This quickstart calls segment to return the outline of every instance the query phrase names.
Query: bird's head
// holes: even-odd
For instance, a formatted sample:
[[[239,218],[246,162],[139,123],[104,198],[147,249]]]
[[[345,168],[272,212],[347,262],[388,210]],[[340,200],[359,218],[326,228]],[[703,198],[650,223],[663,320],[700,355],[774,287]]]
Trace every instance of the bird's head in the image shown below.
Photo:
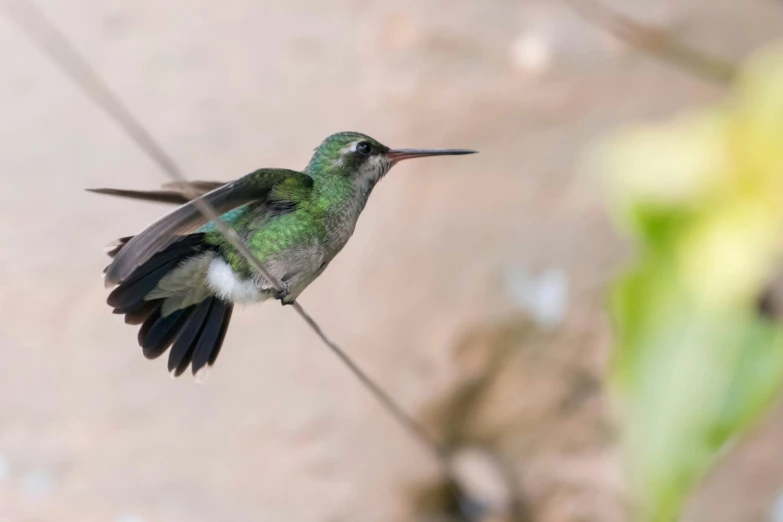
[[[461,149],[391,149],[374,139],[364,134],[353,132],[342,132],[328,136],[316,150],[305,171],[312,176],[331,175],[339,175],[352,178],[357,184],[371,188],[398,162],[406,159],[445,155],[461,155],[474,153],[477,151]]]

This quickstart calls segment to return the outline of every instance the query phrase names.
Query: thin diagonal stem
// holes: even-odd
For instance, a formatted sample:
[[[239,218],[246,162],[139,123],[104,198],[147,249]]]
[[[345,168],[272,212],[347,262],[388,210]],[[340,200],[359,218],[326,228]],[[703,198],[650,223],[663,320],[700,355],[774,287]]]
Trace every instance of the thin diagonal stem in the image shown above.
[[[423,445],[428,446],[436,453],[440,461],[444,463],[446,472],[450,474],[448,463],[448,452],[441,444],[437,443],[430,438],[421,426],[402,410],[396,402],[382,389],[337,345],[328,338],[322,329],[302,307],[297,301],[293,303],[295,310],[316,333],[319,337],[342,361],[355,376],[358,380],[362,382],[365,386],[407,430],[418,438]]]
[[[25,0],[2,0],[14,21],[67,76],[71,78],[84,94],[97,105],[172,179],[182,183],[188,196],[205,216],[210,219],[233,246],[279,291],[283,289],[282,285],[250,251],[237,233],[224,222],[209,203],[200,198],[190,189],[186,178],[180,168],[104,81],[91,65],[79,54],[66,38],[37,7]],[[326,336],[322,329],[297,301],[292,304],[296,311],[330,350],[342,361],[355,376],[376,398],[387,411],[427,450],[431,453],[447,476],[451,476],[447,450],[436,441],[381,388],[337,345]]]

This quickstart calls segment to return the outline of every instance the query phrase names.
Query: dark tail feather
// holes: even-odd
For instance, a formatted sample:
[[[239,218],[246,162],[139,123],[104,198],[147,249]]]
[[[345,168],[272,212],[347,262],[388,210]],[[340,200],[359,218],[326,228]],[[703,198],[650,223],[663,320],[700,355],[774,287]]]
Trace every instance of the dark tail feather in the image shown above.
[[[183,328],[180,334],[176,340],[169,354],[168,365],[168,369],[174,376],[178,376],[182,374],[190,363],[192,359],[193,349],[198,340],[204,324],[208,316],[212,303],[212,298],[208,298],[197,305],[189,320]]]
[[[222,347],[233,312],[233,304],[226,305],[226,310],[219,336],[211,352],[207,363],[210,367],[214,365]]]
[[[143,325],[139,333],[139,343],[142,348],[144,356],[148,359],[155,359],[164,353],[171,345],[182,328],[183,324],[187,321],[194,308],[189,306],[189,308],[176,311],[165,317],[161,317],[159,309],[156,314],[150,315]],[[148,323],[151,323],[149,327],[145,328]]]
[[[210,310],[209,316],[205,322],[198,340],[193,349],[192,366],[192,372],[195,376],[213,357],[213,353],[215,360],[221,347],[230,318],[232,310],[232,306],[219,299],[215,299]]]
[[[170,346],[169,371],[178,377],[192,364],[194,375],[205,366],[214,364],[220,351],[233,310],[233,305],[225,302],[216,297],[209,297],[197,305],[173,312],[165,317],[161,315],[162,299],[145,300],[146,296],[155,288],[163,277],[184,261],[208,248],[204,243],[204,234],[192,234],[183,238],[151,258],[136,270],[109,295],[107,302],[114,308],[114,313],[124,315],[126,324],[141,325],[138,334],[138,341],[146,358],[153,359],[160,357]],[[123,238],[114,244],[109,255],[116,255],[131,238]]]
[[[169,356],[168,367],[170,372],[177,377],[183,373],[192,362],[192,371],[194,375],[206,365],[212,366],[216,360],[221,348],[234,306],[215,297],[209,297],[197,305],[175,340]]]
[[[129,325],[141,325],[154,313],[159,310],[162,305],[161,300],[156,300],[152,301],[145,301],[142,305],[131,311],[123,312],[119,312],[125,314],[125,323]],[[114,313],[118,313],[116,309]]]

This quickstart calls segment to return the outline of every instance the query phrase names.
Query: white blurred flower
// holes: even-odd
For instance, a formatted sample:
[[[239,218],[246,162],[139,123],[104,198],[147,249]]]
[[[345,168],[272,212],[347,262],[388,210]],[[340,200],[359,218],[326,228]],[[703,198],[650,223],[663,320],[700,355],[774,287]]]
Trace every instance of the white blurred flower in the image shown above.
[[[568,276],[563,270],[551,268],[538,275],[533,275],[524,270],[516,269],[509,272],[507,276],[507,287],[510,294],[542,327],[552,328],[561,323],[567,311],[568,305]]]

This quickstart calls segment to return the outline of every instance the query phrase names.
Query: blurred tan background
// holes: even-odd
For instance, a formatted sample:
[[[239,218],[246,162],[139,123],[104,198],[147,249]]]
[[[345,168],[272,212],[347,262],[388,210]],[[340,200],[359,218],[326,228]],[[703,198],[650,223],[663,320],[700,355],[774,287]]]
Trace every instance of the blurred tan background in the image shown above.
[[[262,166],[304,167],[314,146],[333,131],[358,130],[396,147],[467,147],[481,150],[480,156],[426,160],[397,167],[375,191],[350,244],[300,300],[334,338],[410,412],[455,447],[478,445],[503,455],[518,478],[517,491],[535,522],[624,521],[623,480],[613,451],[611,421],[601,382],[611,341],[603,310],[605,286],[621,266],[628,247],[612,232],[596,187],[578,166],[579,153],[593,138],[621,123],[665,116],[676,109],[717,99],[721,89],[628,49],[552,0],[209,1],[37,0],[193,178],[229,180]],[[107,260],[100,249],[113,239],[136,232],[166,211],[165,207],[86,194],[85,187],[153,188],[166,181],[162,173],[2,16],[0,18],[0,225],[0,518],[2,522],[63,520],[132,522],[195,521],[380,522],[425,519],[440,509],[429,493],[440,480],[434,463],[386,414],[292,311],[272,303],[236,312],[221,357],[206,384],[167,377],[164,360],[147,362],[136,344],[136,331],[111,314],[99,275]],[[671,30],[685,41],[735,61],[783,33],[783,6],[774,0],[617,0],[614,4],[641,20]],[[783,475],[783,410],[779,410],[711,476],[688,516],[694,522],[769,521]]]

